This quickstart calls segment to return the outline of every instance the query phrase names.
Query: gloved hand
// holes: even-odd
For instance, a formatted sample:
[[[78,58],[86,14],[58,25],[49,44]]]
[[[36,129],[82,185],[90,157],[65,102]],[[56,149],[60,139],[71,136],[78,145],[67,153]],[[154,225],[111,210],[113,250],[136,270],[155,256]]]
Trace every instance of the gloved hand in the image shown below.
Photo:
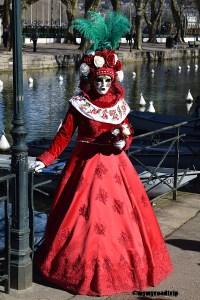
[[[114,141],[113,146],[119,150],[121,150],[125,147],[126,143],[125,140],[120,140],[115,142]]]
[[[43,162],[39,161],[34,161],[34,162],[30,164],[30,168],[34,170],[36,173],[40,173],[45,166],[45,164]]]

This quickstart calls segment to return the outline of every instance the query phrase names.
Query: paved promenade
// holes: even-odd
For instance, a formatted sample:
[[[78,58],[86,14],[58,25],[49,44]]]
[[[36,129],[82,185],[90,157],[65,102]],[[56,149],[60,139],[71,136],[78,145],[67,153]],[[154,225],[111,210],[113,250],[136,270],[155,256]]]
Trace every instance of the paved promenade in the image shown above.
[[[37,52],[33,52],[32,44],[25,45],[23,48],[23,66],[24,70],[30,69],[53,68],[60,66],[63,67],[67,67],[74,64],[74,62],[79,55],[81,55],[81,51],[78,49],[80,45],[52,43],[54,44],[38,44],[37,48]],[[175,48],[171,49],[166,48],[164,43],[157,44],[143,43],[142,50],[138,50],[132,49],[131,52],[128,43],[124,43],[120,45],[120,49],[116,51],[123,62],[130,63],[137,61],[160,61],[168,59],[181,59],[198,57],[200,52],[200,48],[189,48],[187,43],[179,45]],[[12,52],[5,50],[0,44],[0,71],[12,71]]]
[[[11,290],[10,296],[0,292],[0,300],[13,300],[17,299],[28,300],[92,300],[96,299],[103,300],[132,300],[136,299],[141,300],[145,299],[160,300],[171,300],[175,299],[180,300],[196,300],[200,299],[199,293],[200,279],[200,262],[199,258],[200,244],[200,232],[199,228],[200,220],[200,194],[196,194],[185,192],[178,192],[178,196],[176,201],[171,200],[172,198],[171,194],[156,199],[154,208],[162,231],[167,243],[174,266],[174,272],[164,281],[158,286],[154,288],[150,288],[146,291],[154,292],[154,296],[146,296],[146,297],[130,294],[122,294],[114,296],[100,297],[93,297],[74,295],[56,288],[45,285],[36,278],[37,283],[33,283],[32,287],[22,291]],[[172,293],[178,292],[178,297],[168,295],[167,297],[155,295],[156,290],[157,292],[168,291]]]

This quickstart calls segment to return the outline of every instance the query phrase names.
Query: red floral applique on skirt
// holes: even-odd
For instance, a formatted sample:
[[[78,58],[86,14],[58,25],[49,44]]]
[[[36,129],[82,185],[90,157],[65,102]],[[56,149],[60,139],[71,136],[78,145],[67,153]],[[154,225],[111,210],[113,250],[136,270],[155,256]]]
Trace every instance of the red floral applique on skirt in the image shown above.
[[[94,295],[99,296],[143,290],[149,286],[155,286],[167,276],[172,270],[172,265],[156,218],[143,186],[137,174],[125,152],[110,155],[97,152],[91,155],[87,153],[87,146],[80,146],[75,148],[70,161],[65,169],[56,193],[49,217],[44,242],[36,253],[36,262],[44,278],[62,288],[76,294]]]

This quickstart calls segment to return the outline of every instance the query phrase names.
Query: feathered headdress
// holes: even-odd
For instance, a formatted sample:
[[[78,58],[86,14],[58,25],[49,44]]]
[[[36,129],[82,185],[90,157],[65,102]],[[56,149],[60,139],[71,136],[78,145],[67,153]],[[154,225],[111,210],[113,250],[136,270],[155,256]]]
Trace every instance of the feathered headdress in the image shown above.
[[[75,30],[79,31],[83,37],[89,40],[92,44],[90,50],[96,51],[97,50],[110,49],[114,50],[118,48],[119,43],[122,36],[127,33],[130,29],[129,21],[126,17],[116,12],[110,12],[107,16],[103,17],[101,14],[94,11],[88,12],[87,19],[81,18],[73,20],[72,26]]]
[[[130,31],[130,27],[128,19],[124,16],[116,12],[111,12],[107,15],[103,16],[99,13],[92,11],[88,13],[87,19],[82,18],[76,19],[72,22],[72,27],[77,31],[85,38],[90,41],[91,47],[84,56],[80,67],[80,71],[81,77],[88,78],[88,76],[92,77],[100,75],[108,75],[112,77],[112,78],[116,77],[119,81],[123,80],[123,73],[121,69],[122,65],[114,51],[114,50],[118,48],[121,38],[125,34]]]

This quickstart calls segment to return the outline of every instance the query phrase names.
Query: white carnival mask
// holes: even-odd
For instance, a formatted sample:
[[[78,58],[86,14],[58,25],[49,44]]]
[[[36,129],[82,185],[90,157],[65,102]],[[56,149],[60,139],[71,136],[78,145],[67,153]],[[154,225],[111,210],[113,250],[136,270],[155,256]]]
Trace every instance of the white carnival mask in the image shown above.
[[[97,92],[101,95],[105,95],[107,93],[111,86],[112,80],[113,79],[109,76],[105,75],[100,75],[102,76],[97,76],[94,81],[94,85]]]

